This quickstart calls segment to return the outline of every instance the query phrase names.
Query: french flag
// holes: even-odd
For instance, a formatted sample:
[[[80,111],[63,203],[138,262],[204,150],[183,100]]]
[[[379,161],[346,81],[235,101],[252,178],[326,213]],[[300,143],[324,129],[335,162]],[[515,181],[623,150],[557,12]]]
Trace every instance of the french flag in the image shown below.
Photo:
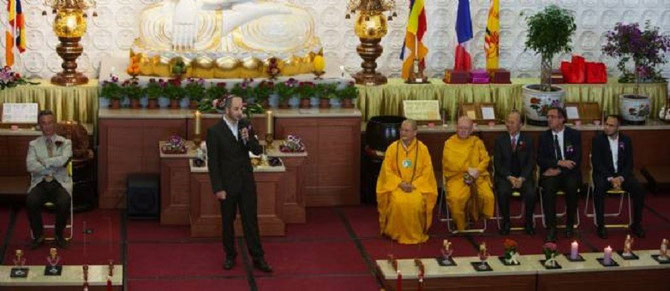
[[[473,37],[472,23],[471,18],[469,0],[459,0],[456,23],[456,31],[458,42],[455,53],[455,57],[454,70],[459,71],[470,71],[472,67],[472,62],[471,57],[467,50],[469,42]]]

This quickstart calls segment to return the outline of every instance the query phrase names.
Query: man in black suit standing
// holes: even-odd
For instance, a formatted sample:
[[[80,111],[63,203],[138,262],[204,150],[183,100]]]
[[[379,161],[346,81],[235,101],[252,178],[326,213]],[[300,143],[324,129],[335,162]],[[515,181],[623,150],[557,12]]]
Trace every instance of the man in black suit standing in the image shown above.
[[[574,233],[574,223],[577,210],[577,191],[581,177],[580,169],[581,155],[581,137],[579,131],[565,126],[566,118],[565,108],[553,107],[548,110],[547,116],[549,129],[540,135],[537,159],[541,174],[540,184],[543,189],[542,197],[545,219],[548,231],[546,241],[556,241],[556,193],[561,189],[565,194],[567,208],[566,231],[566,237],[571,238]]]
[[[265,262],[263,250],[260,241],[257,218],[257,197],[253,171],[249,156],[250,151],[257,155],[262,153],[262,149],[248,120],[243,119],[243,100],[239,97],[231,95],[224,102],[225,114],[220,122],[208,129],[207,139],[208,155],[208,168],[213,191],[220,202],[223,242],[226,257],[223,268],[227,270],[232,269],[235,264],[236,252],[234,242],[234,221],[239,207],[243,230],[249,252],[253,259],[254,267],[265,272],[272,272],[272,268]]]
[[[604,200],[606,192],[611,189],[622,189],[630,193],[633,201],[633,222],[629,229],[638,237],[644,237],[645,233],[641,226],[641,221],[645,192],[636,179],[633,173],[633,155],[631,139],[627,136],[619,133],[620,117],[616,115],[608,116],[604,125],[603,133],[593,137],[592,148],[593,182],[595,187],[594,196],[594,201],[597,226],[597,233],[600,238],[607,238],[607,233],[604,224]]]
[[[534,164],[533,153],[534,149],[532,139],[529,135],[520,132],[521,126],[521,114],[517,111],[513,111],[508,114],[506,121],[506,125],[508,132],[500,134],[496,140],[494,149],[495,187],[498,201],[498,205],[502,218],[502,222],[500,234],[505,235],[509,234],[510,228],[509,200],[514,190],[519,191],[523,197],[525,208],[525,225],[524,229],[527,234],[534,234],[533,217],[536,194],[533,183],[532,176]]]

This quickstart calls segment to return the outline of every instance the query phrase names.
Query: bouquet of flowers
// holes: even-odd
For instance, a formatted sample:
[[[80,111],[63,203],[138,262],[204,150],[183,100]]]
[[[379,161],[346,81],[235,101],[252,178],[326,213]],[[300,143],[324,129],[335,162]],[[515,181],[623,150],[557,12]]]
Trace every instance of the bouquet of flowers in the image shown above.
[[[165,154],[183,154],[187,152],[185,141],[180,136],[176,135],[172,135],[168,140],[166,144],[165,143],[161,149],[161,151]]]
[[[279,146],[279,150],[282,152],[287,153],[300,153],[305,151],[305,146],[304,144],[298,136],[290,135],[288,135],[286,140]]]
[[[543,245],[543,252],[545,256],[545,260],[544,265],[547,267],[555,267],[557,263],[556,261],[556,257],[558,253],[556,244],[551,242],[548,242]]]
[[[0,90],[7,88],[15,87],[19,85],[30,84],[35,85],[40,83],[33,83],[28,81],[21,77],[20,73],[13,72],[9,66],[4,66],[0,71]]]
[[[518,259],[517,242],[513,240],[509,239],[505,239],[504,242],[504,258],[506,263],[511,264],[519,264]]]

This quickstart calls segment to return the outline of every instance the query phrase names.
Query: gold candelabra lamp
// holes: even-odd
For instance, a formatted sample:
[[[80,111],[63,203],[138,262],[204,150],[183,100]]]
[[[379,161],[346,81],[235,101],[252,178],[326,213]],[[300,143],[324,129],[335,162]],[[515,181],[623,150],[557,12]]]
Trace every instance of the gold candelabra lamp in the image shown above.
[[[87,28],[87,15],[84,10],[97,6],[95,0],[45,0],[44,5],[50,7],[55,15],[53,29],[60,42],[56,49],[57,53],[63,59],[62,68],[64,69],[51,79],[51,83],[63,86],[72,86],[88,83],[88,78],[81,73],[76,71],[77,66],[76,59],[83,53],[83,48],[79,43]],[[42,15],[46,16],[47,12],[43,10]],[[96,17],[97,13],[94,11],[92,16]]]
[[[345,17],[347,19],[351,18],[350,14],[357,14],[354,25],[355,30],[355,34],[360,38],[361,44],[357,46],[357,51],[363,60],[361,66],[363,70],[357,73],[353,76],[357,84],[374,85],[378,85],[387,83],[387,78],[378,72],[376,72],[376,59],[383,53],[383,47],[379,44],[381,40],[387,33],[387,20],[390,21],[398,15],[394,12],[386,18],[384,12],[395,10],[395,0],[348,0],[347,9],[351,13],[347,13]]]

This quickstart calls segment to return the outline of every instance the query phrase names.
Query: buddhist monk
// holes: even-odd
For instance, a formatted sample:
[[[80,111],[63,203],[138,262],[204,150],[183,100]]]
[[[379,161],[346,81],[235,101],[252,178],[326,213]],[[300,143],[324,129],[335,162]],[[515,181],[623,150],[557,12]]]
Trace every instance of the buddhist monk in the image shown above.
[[[431,225],[433,208],[437,197],[437,187],[430,155],[426,145],[416,139],[417,125],[414,120],[405,120],[401,125],[400,134],[401,138],[390,145],[385,152],[385,156],[377,183],[377,198],[381,233],[388,236],[402,244],[413,244],[422,243],[428,240],[427,232]]]
[[[473,121],[466,116],[458,118],[457,129],[457,134],[450,137],[445,143],[443,153],[443,173],[446,182],[447,202],[458,231],[463,231],[466,227],[466,212],[470,213],[475,222],[481,214],[486,218],[492,217],[494,209],[494,196],[490,176],[487,169],[490,161],[489,155],[481,139],[475,136],[471,136],[473,129]]]

